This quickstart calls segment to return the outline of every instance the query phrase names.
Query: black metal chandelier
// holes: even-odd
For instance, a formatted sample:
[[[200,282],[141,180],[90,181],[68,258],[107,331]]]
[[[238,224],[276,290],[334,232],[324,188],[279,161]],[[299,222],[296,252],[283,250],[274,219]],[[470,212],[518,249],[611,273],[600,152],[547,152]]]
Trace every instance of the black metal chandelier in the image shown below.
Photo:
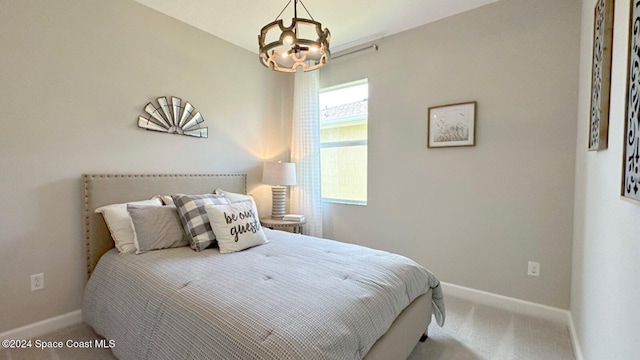
[[[321,23],[315,21],[301,0],[289,0],[283,9],[274,21],[264,26],[261,30],[258,38],[259,44],[259,55],[261,63],[265,66],[281,72],[295,72],[297,67],[301,67],[305,72],[317,69],[326,64],[330,56],[329,44],[330,40],[330,32],[326,27],[323,31]],[[293,1],[294,14],[290,27],[285,27],[280,16]],[[297,3],[300,3],[311,19],[299,18],[297,12]]]

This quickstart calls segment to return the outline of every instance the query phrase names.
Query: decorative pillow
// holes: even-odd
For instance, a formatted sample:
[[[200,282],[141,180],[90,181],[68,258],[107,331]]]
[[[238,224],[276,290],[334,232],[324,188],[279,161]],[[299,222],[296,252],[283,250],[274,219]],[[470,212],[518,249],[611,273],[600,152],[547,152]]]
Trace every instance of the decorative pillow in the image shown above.
[[[134,253],[136,249],[134,242],[134,232],[131,218],[127,211],[127,205],[150,205],[161,206],[162,202],[158,199],[153,199],[149,200],[139,201],[129,203],[106,205],[95,210],[96,213],[101,213],[106,223],[116,247],[121,253]]]
[[[228,205],[207,205],[205,206],[213,231],[216,235],[217,242],[221,253],[230,253],[240,251],[248,248],[267,243],[266,237],[260,223],[258,214],[255,203],[253,200],[233,203]]]
[[[151,199],[160,199],[164,205],[173,206],[174,204],[173,200],[170,195],[156,195]]]
[[[252,196],[243,194],[226,191],[222,189],[219,188],[214,191],[215,194],[223,195],[226,196],[228,200],[232,203],[243,201],[253,201],[253,197]]]
[[[205,207],[205,205],[221,205],[230,204],[229,200],[223,195],[208,194],[202,195],[173,195],[172,197],[178,212],[182,226],[188,236],[191,248],[196,251],[201,251],[212,245],[216,245],[215,241],[216,239],[215,235],[211,228]]]
[[[136,249],[136,253],[139,254],[149,251],[167,248],[180,247],[189,245],[189,241],[183,229],[175,206],[144,206],[127,204],[127,210],[132,219],[134,230],[134,242]]]

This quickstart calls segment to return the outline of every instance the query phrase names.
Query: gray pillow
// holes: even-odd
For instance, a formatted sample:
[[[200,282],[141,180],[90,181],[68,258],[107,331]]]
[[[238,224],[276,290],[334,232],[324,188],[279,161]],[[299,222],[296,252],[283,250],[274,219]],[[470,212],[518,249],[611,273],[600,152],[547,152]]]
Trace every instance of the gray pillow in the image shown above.
[[[143,253],[148,251],[169,248],[182,247],[190,244],[181,224],[177,210],[175,206],[153,206],[127,205],[127,210],[131,217],[134,230],[134,242],[137,254]]]

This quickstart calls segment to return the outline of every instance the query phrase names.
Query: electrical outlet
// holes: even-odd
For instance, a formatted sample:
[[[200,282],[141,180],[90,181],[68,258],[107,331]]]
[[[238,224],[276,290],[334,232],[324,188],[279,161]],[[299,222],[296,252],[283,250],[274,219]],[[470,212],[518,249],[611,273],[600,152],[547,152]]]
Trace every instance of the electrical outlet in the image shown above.
[[[539,276],[540,274],[540,264],[537,262],[529,261],[528,264],[528,270],[527,275],[532,276]]]
[[[31,291],[35,291],[44,289],[45,285],[44,280],[44,273],[38,273],[40,274],[35,274],[31,275]]]

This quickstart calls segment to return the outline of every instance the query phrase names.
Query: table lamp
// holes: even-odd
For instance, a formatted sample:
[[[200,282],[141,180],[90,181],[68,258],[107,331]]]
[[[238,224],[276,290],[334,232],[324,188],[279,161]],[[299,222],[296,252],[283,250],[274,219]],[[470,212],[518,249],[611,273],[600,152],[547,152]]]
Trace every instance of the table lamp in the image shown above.
[[[285,212],[286,186],[296,185],[296,172],[295,163],[286,163],[279,162],[275,163],[264,163],[263,171],[262,182],[266,184],[272,185],[272,219],[283,219]]]

